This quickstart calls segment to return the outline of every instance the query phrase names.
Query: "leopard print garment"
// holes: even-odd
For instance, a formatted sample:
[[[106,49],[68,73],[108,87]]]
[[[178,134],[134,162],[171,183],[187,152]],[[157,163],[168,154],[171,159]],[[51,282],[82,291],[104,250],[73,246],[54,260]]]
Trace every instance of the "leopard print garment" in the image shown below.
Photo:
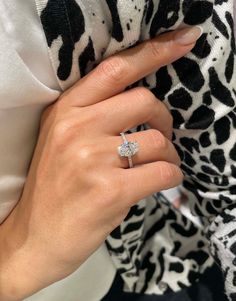
[[[172,207],[162,196],[158,194],[141,201],[133,207],[123,223],[106,240],[108,249],[118,270],[125,282],[125,290],[153,294],[160,294],[178,290],[193,283],[213,263],[208,251],[208,247],[225,274],[227,294],[230,300],[236,300],[236,145],[236,113],[235,42],[233,28],[233,0],[36,0],[39,13],[48,43],[50,56],[62,90],[66,89],[91,70],[106,57],[166,31],[190,25],[202,24],[204,32],[192,51],[184,57],[135,84],[147,87],[170,108],[174,119],[174,142],[182,160],[182,168],[185,174],[183,189],[190,199],[191,209],[193,213],[203,218],[205,224],[204,233]],[[138,131],[145,129],[144,125],[134,129]]]

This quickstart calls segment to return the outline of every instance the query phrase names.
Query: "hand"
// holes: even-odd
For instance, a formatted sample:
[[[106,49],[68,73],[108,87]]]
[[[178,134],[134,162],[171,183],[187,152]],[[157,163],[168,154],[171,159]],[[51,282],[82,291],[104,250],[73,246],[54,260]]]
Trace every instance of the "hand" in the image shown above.
[[[123,221],[131,207],[141,199],[158,191],[178,185],[182,180],[182,173],[179,168],[180,160],[170,140],[172,131],[172,118],[166,107],[149,90],[139,87],[123,92],[126,87],[150,73],[184,55],[194,46],[194,41],[187,45],[182,45],[174,39],[181,34],[172,32],[159,37],[109,58],[62,95],[56,103],[48,107],[42,117],[39,137],[21,199],[9,217],[1,227],[1,235],[4,239],[5,248],[0,259],[3,293],[8,279],[13,279],[11,292],[5,300],[14,300],[14,295],[23,298],[67,276],[77,269],[104,241],[109,233]],[[128,169],[128,159],[119,157],[117,147],[123,142],[119,134],[133,127],[147,122],[152,129],[127,135],[128,140],[140,143],[140,152],[132,158],[136,168]]]

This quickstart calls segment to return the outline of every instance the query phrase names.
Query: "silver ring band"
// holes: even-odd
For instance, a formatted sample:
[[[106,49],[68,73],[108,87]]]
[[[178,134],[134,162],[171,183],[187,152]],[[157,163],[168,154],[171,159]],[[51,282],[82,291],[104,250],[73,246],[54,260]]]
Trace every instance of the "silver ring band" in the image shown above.
[[[123,140],[123,144],[118,147],[118,154],[122,157],[127,157],[128,159],[129,167],[132,168],[134,167],[132,159],[132,155],[133,157],[139,150],[139,146],[137,142],[132,142],[128,141],[125,135],[126,134],[122,132],[120,134]]]

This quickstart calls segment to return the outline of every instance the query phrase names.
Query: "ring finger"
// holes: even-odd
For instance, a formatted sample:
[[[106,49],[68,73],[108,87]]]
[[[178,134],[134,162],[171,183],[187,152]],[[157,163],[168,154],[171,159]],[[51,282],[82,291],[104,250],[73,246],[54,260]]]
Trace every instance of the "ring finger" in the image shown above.
[[[131,142],[136,141],[139,146],[139,150],[132,158],[133,164],[137,165],[159,161],[164,161],[178,165],[181,163],[180,159],[174,146],[162,133],[157,130],[150,129],[145,131],[134,133],[126,134],[126,139]],[[122,143],[122,137],[110,137],[111,141],[105,145],[109,145],[109,149],[110,150],[106,149],[111,153],[117,152],[113,157],[114,165],[121,168],[129,168],[128,157],[121,157],[118,152],[118,148]]]

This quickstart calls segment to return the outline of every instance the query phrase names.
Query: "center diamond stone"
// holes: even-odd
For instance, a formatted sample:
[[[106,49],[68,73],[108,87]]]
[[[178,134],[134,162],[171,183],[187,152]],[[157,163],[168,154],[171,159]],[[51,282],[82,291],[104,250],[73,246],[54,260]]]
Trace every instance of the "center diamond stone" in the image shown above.
[[[137,142],[133,142],[127,141],[123,143],[119,148],[119,152],[120,156],[125,157],[130,157],[134,155],[139,151],[139,147]]]

